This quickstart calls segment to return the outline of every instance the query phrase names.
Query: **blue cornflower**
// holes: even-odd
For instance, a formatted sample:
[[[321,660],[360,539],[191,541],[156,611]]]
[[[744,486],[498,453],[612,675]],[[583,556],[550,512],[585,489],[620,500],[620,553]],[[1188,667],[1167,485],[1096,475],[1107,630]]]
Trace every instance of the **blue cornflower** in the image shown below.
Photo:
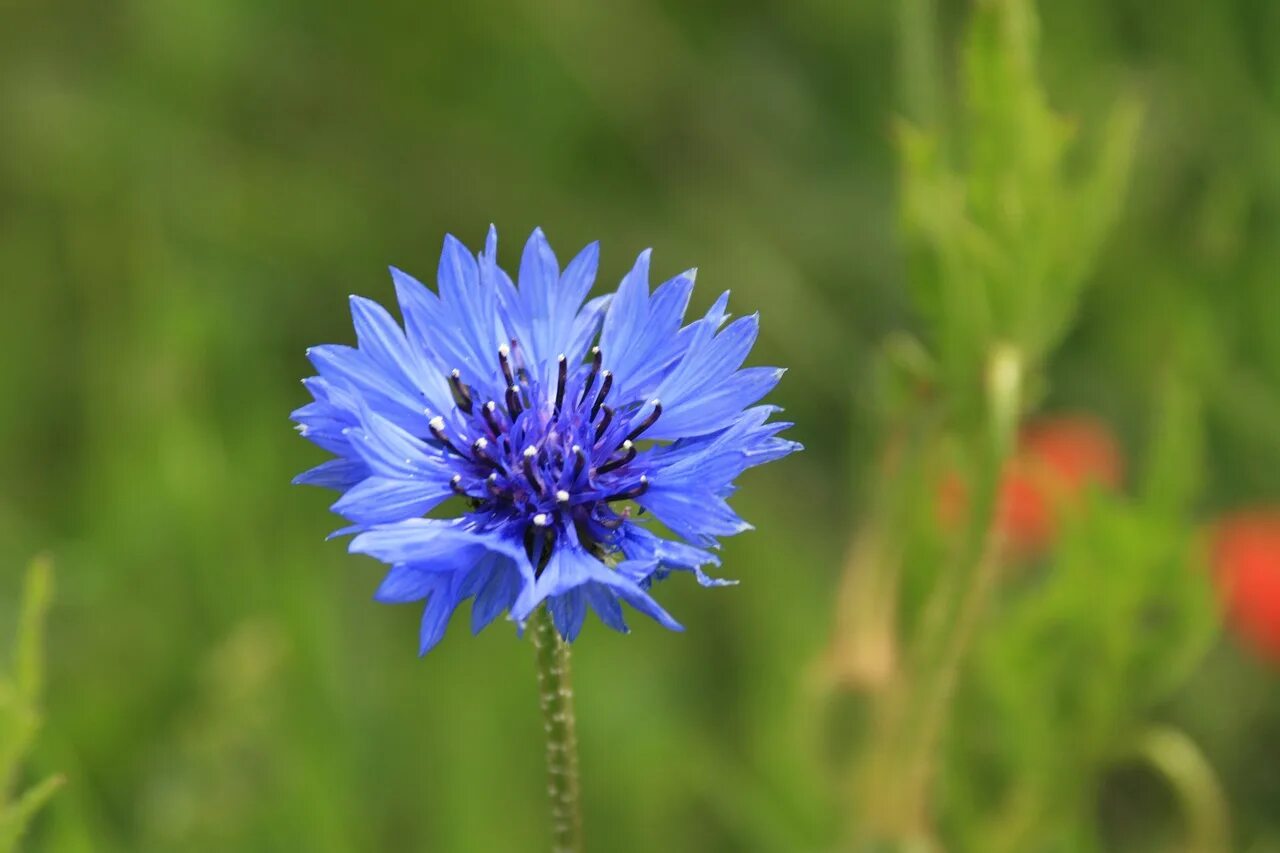
[[[353,523],[338,533],[356,533],[349,550],[372,555],[392,566],[374,597],[383,602],[426,601],[420,641],[424,653],[438,642],[458,604],[472,597],[472,627],[477,632],[505,610],[520,624],[545,601],[561,635],[572,642],[590,606],[609,627],[626,632],[620,601],[679,631],[680,627],[649,595],[651,584],[674,570],[691,571],[704,586],[726,583],[706,576],[702,567],[716,564],[717,538],[750,528],[726,503],[739,472],[800,448],[776,435],[791,424],[768,421],[778,408],[754,405],[779,381],[782,369],[741,366],[758,333],[757,315],[728,322],[726,292],[702,318],[681,326],[695,279],[691,270],[649,291],[649,251],[642,253],[615,293],[584,302],[598,267],[598,244],[590,244],[562,270],[541,231],[536,229],[522,252],[518,288],[496,262],[496,233],[491,227],[484,251],[475,257],[456,238],[445,237],[436,294],[402,271],[391,269],[404,322],[403,330],[386,310],[369,299],[350,297],[358,346],[317,346],[307,352],[319,375],[304,381],[315,401],[292,413],[302,435],[337,456],[295,480],[344,492],[332,508]],[[644,509],[684,541],[665,540],[645,527]],[[462,513],[443,516],[453,497]]]

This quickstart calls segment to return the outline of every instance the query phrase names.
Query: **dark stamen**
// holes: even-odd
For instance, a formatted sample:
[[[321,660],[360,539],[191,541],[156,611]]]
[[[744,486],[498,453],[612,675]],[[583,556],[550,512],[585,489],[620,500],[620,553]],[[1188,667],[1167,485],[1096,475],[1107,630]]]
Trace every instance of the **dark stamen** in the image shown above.
[[[523,451],[523,470],[527,479],[536,493],[540,496],[544,494],[545,488],[534,466],[535,459],[537,455],[537,448],[531,445]]]
[[[502,469],[500,463],[491,456],[488,452],[489,441],[483,437],[479,437],[472,445],[472,452],[475,459],[496,468]]]
[[[492,434],[496,438],[502,435],[502,428],[496,417],[496,411],[497,407],[496,402],[491,400],[485,403],[482,408],[482,412],[484,419]]]
[[[586,456],[581,446],[576,444],[572,446],[572,451],[575,456],[575,460],[570,483],[576,482],[582,474],[587,461]]]
[[[465,496],[468,494],[461,484],[462,478],[460,474],[455,474],[451,479],[450,484],[452,490],[456,495]]]
[[[592,361],[591,371],[585,384],[578,405],[581,406],[587,399],[593,387],[602,363],[602,354],[600,348],[597,346],[591,349]]]
[[[634,459],[636,455],[636,450],[633,443],[629,440],[624,440],[620,448],[624,451],[624,456],[615,458],[610,460],[596,470],[598,474],[604,474],[626,465]]]
[[[605,502],[611,502],[621,500],[630,500],[638,497],[642,495],[647,491],[649,483],[647,476],[642,474],[637,485],[625,491],[611,495],[605,498]]]
[[[600,423],[597,428],[594,439],[598,442],[610,425],[614,415],[614,409],[607,405],[602,406],[604,415]]]
[[[519,386],[513,384],[508,389],[506,393],[506,399],[509,415],[514,420],[520,414],[523,409]]]
[[[554,411],[558,416],[562,407],[567,377],[567,360],[565,354],[558,355],[558,375],[557,388],[554,403]]]
[[[538,529],[531,525],[527,525],[524,531],[523,537],[525,550],[531,561],[535,562],[535,578],[540,577],[541,569],[537,565],[539,556],[537,545],[539,544]]]
[[[590,420],[594,420],[603,404],[608,394],[612,384],[613,378],[613,373],[607,370],[602,372],[602,385],[590,415]]]
[[[498,354],[501,370],[508,386],[516,384],[512,371],[509,357],[510,353],[509,347],[504,344],[499,347]]]
[[[468,416],[473,410],[473,403],[470,389],[461,381],[460,372],[457,368],[451,371],[448,382],[455,402]]]
[[[629,440],[634,441],[654,424],[662,414],[663,408],[661,403],[658,399],[654,399],[650,403],[652,410],[645,420],[633,428],[628,434],[626,438]]]
[[[498,474],[495,472],[489,475],[486,479],[486,484],[489,491],[495,498],[501,497],[504,494],[502,489],[498,486]]]
[[[443,430],[445,423],[443,417],[437,416],[430,419],[428,425],[433,437],[447,448],[456,454],[462,455],[452,443]]]
[[[557,536],[555,527],[551,526],[551,519],[546,513],[538,513],[531,519],[532,523],[526,530],[526,549],[535,564],[535,579],[539,578],[549,562]]]

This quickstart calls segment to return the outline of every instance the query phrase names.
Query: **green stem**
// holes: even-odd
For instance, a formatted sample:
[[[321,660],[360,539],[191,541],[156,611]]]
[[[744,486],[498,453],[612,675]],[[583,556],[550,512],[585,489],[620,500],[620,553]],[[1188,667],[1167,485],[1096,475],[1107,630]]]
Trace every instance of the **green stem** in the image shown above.
[[[545,607],[540,607],[531,618],[531,631],[536,651],[538,686],[546,740],[549,800],[553,847],[554,853],[577,853],[582,850],[582,841],[577,750],[570,669],[570,648],[557,631],[550,613]]]
[[[898,5],[898,77],[901,88],[900,101],[904,115],[908,120],[926,130],[936,130],[941,118],[940,108],[937,32],[937,0],[902,0]]]
[[[1224,853],[1231,848],[1229,810],[1224,793],[1213,769],[1197,746],[1184,732],[1168,727],[1152,727],[1139,738],[1135,751],[1162,774],[1176,793],[1182,805],[1188,836],[1186,849],[1211,853]]]

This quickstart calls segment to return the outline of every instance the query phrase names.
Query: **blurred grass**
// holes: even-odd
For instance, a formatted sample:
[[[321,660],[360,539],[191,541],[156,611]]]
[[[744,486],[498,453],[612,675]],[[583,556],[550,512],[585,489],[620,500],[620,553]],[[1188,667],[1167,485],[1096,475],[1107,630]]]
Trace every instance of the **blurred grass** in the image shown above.
[[[616,281],[639,249],[654,246],[658,273],[700,267],[699,307],[730,287],[739,313],[760,309],[764,328],[755,361],[792,367],[778,394],[808,452],[747,478],[736,505],[759,529],[725,545],[725,572],[743,585],[709,594],[675,579],[661,597],[690,630],[675,636],[646,625],[624,638],[590,626],[575,651],[588,830],[607,827],[611,850],[821,849],[840,825],[840,792],[824,782],[820,724],[806,700],[805,666],[823,647],[850,517],[866,503],[876,418],[868,392],[873,351],[890,331],[913,324],[897,238],[892,121],[904,98],[895,74],[895,7],[888,3],[477,2],[466,5],[200,2],[0,4],[0,392],[0,621],[15,617],[20,565],[43,548],[58,555],[60,595],[50,623],[47,713],[36,770],[65,770],[69,783],[34,827],[35,849],[151,851],[438,849],[540,849],[544,835],[541,750],[529,648],[499,628],[472,640],[460,625],[430,658],[414,658],[415,612],[372,604],[378,569],[322,538],[333,526],[327,494],[288,487],[289,477],[322,458],[288,428],[309,343],[351,341],[345,294],[390,300],[389,262],[429,278],[445,230],[474,244],[493,220],[507,261],[535,223],[565,252],[601,238],[603,283]],[[1118,91],[1132,86],[1148,105],[1128,200],[1065,343],[1049,366],[1047,408],[1088,408],[1110,420],[1135,456],[1159,435],[1153,366],[1183,364],[1203,399],[1207,447],[1198,512],[1279,498],[1280,439],[1280,64],[1274,46],[1280,11],[1266,0],[1209,2],[1041,4],[1044,80],[1056,106],[1096,128]],[[1223,778],[1243,845],[1279,844],[1280,681],[1225,646],[1158,712],[1192,731]],[[948,69],[967,4],[948,2],[938,24]]]

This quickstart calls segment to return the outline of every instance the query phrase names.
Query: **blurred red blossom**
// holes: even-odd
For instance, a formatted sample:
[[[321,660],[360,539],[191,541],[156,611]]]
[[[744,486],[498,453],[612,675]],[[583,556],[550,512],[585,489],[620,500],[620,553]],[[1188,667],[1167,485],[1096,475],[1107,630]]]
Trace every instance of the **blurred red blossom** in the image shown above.
[[[1212,527],[1212,563],[1214,579],[1219,589],[1229,625],[1244,642],[1266,660],[1280,666],[1280,507],[1265,507],[1240,511],[1219,519]]]
[[[1011,556],[1024,557],[1044,551],[1055,539],[1061,514],[1079,501],[1086,489],[1095,486],[1110,489],[1118,489],[1123,478],[1123,459],[1118,443],[1108,426],[1097,418],[1086,415],[1058,415],[1029,422],[1020,432],[1016,451],[1007,464],[1001,478],[997,512],[997,524]],[[945,477],[939,488],[939,516],[945,527],[955,527],[967,512],[968,488],[959,475],[952,473]]]

